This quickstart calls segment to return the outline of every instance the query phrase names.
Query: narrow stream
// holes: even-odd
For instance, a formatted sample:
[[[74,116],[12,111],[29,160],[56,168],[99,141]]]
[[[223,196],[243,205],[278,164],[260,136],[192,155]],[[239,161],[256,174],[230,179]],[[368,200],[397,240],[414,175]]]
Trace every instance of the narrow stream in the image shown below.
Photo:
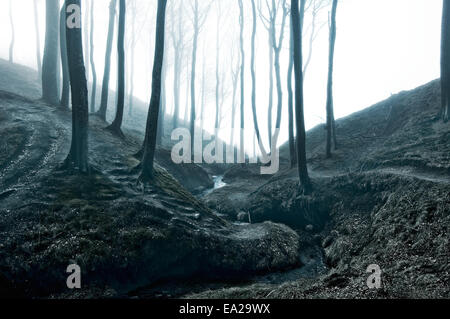
[[[214,191],[221,188],[225,187],[227,185],[224,181],[223,183],[223,175],[219,175],[221,176],[214,176],[212,177],[214,182],[214,187],[206,190],[200,195],[200,197],[204,197],[210,194]]]

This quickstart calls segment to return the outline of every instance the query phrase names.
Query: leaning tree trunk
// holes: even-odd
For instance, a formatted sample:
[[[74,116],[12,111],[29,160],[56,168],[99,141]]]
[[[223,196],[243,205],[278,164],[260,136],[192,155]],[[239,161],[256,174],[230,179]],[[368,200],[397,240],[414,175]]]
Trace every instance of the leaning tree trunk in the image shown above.
[[[103,121],[106,121],[106,115],[108,103],[109,93],[109,87],[111,67],[111,59],[113,39],[114,38],[115,20],[116,8],[117,0],[111,0],[109,8],[109,23],[107,41],[105,57],[105,64],[103,78],[100,108],[98,114]]]
[[[125,25],[126,5],[125,0],[120,0],[119,20],[118,39],[118,91],[117,106],[116,115],[113,123],[107,128],[115,134],[121,137],[125,137],[121,130],[123,119],[124,110],[125,88],[125,65],[124,67],[125,60],[124,43],[125,29]]]
[[[300,24],[304,17],[305,0],[301,0],[301,5],[299,10],[298,0],[291,0],[291,11],[293,28],[294,46],[294,62],[295,84],[295,95],[296,117],[297,143],[297,161],[299,177],[301,186],[304,192],[308,193],[313,189],[309,178],[306,159],[306,138],[304,116],[303,78],[302,69],[303,64],[302,53],[302,28]]]
[[[42,90],[43,100],[49,103],[57,105],[59,103],[58,80],[58,58],[59,18],[59,0],[46,0],[46,25],[45,44],[42,71]]]
[[[67,49],[66,24],[66,4],[64,3],[61,9],[60,14],[60,52],[62,68],[63,77],[62,84],[62,92],[61,96],[60,105],[64,108],[69,108],[70,98],[70,84],[69,71]]]
[[[153,176],[153,167],[156,144],[158,120],[160,110],[161,76],[164,57],[165,39],[165,13],[167,0],[158,0],[158,6],[156,30],[155,54],[153,70],[151,99],[150,104],[147,123],[143,157],[141,164],[142,169],[140,177],[140,180],[145,183],[150,181]]]
[[[444,0],[443,3],[442,28],[441,43],[441,84],[442,104],[441,115],[445,123],[449,120],[450,114],[450,0]]]
[[[13,18],[12,9],[12,0],[10,0],[9,3],[9,15],[11,30],[11,40],[9,50],[9,61],[10,63],[14,63],[14,55],[15,37],[15,31]]]
[[[297,157],[295,144],[294,123],[294,96],[292,86],[292,79],[294,62],[293,51],[293,31],[292,20],[291,18],[290,37],[289,59],[288,76],[287,82],[288,90],[288,102],[289,134],[289,142],[290,160],[291,168],[294,168],[297,163]]]
[[[42,77],[42,65],[41,56],[40,41],[39,24],[38,15],[37,0],[33,0],[34,10],[34,18],[35,24],[36,44],[36,58],[37,62],[38,76],[40,80]]]
[[[336,35],[336,20],[337,0],[333,0],[331,17],[330,34],[329,60],[328,71],[327,97],[326,112],[327,121],[326,125],[327,131],[326,154],[327,159],[331,157],[331,153],[332,135],[337,133],[333,132],[334,125],[333,124],[334,119],[333,92],[333,76],[334,58]],[[336,143],[336,136],[334,139]],[[335,149],[337,146],[335,142]]]
[[[93,113],[95,112],[96,104],[97,79],[97,77],[94,58],[94,2],[95,1],[91,0],[90,19],[90,63],[92,71],[93,80],[92,81],[91,99],[90,102],[90,112]]]
[[[75,27],[71,28],[66,28],[68,61],[72,99],[72,139],[70,152],[66,160],[66,166],[77,169],[83,173],[89,173],[88,154],[88,96],[87,83],[84,63],[82,41],[82,32],[80,24],[80,28]],[[74,5],[80,8],[80,0],[67,0],[67,6]],[[69,19],[73,13],[66,13],[66,18]]]
[[[245,77],[245,60],[244,37],[244,15],[243,4],[242,0],[239,0],[240,16],[239,15],[240,29],[240,40],[241,62],[240,87],[241,87],[240,108],[240,151],[238,159],[240,163],[245,163],[245,149],[244,140],[245,118],[245,89],[244,85]]]

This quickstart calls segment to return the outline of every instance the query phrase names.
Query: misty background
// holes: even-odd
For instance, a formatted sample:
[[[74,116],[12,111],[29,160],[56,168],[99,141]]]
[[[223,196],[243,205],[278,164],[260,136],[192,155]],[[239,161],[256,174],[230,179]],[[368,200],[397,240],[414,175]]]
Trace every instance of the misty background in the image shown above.
[[[334,111],[337,119],[362,109],[403,90],[409,90],[439,77],[440,35],[442,7],[442,0],[342,0],[339,5],[337,16],[337,34],[334,79]],[[209,6],[205,23],[200,33],[197,60],[197,113],[198,117],[202,93],[203,73],[205,76],[205,129],[214,133],[216,45],[217,22],[220,17],[219,34],[220,43],[219,70],[223,82],[220,138],[228,142],[230,138],[232,95],[232,68],[239,56],[239,8],[237,0],[222,0],[220,13],[216,1],[200,0],[201,10]],[[319,12],[316,25],[321,28],[313,45],[312,58],[305,77],[305,120],[307,130],[325,121],[328,45],[328,15],[332,6],[328,6]],[[11,4],[15,30],[14,62],[36,69],[34,13],[32,0],[0,0],[0,27],[3,31],[0,43],[0,57],[7,60],[11,36],[9,9]],[[134,96],[148,105],[151,92],[151,75],[153,62],[157,0],[134,0],[136,5],[135,26],[136,47],[135,51]],[[190,108],[188,82],[191,70],[192,38],[192,10],[188,0],[168,0],[166,42],[166,109],[168,114],[173,114],[173,48],[169,30],[181,20],[177,15],[172,19],[170,5],[181,2],[183,6],[182,15],[185,44],[181,80],[180,115],[184,116],[186,107]],[[258,16],[256,40],[256,91],[258,118],[264,143],[268,145],[267,130],[267,116],[269,89],[269,59],[268,32]],[[101,85],[109,15],[109,0],[93,0],[95,11],[94,35],[95,39],[94,50],[98,84]],[[253,128],[251,105],[250,49],[252,21],[251,2],[244,0],[245,17],[244,40],[246,55],[245,107],[246,127]],[[289,19],[287,19],[281,56],[281,75],[283,86],[283,115],[278,146],[288,140],[287,92],[286,81],[289,57]],[[38,0],[40,39],[40,47],[43,52],[45,37],[45,0]],[[133,12],[127,7],[126,36],[126,69],[129,65]],[[114,90],[117,77],[116,27],[113,48],[111,82],[110,88]],[[308,40],[312,16],[306,11],[305,21],[304,50],[305,60],[309,49]],[[252,151],[253,131],[249,129],[246,138],[246,151]],[[273,122],[275,122],[277,91],[273,88],[274,107]],[[239,87],[235,98],[239,107]],[[115,109],[114,101],[110,101],[110,108]],[[281,14],[277,24],[278,32],[281,22]],[[83,12],[86,8],[86,1],[82,1]],[[236,127],[238,123],[239,112],[236,112]],[[263,0],[262,12],[266,4]]]

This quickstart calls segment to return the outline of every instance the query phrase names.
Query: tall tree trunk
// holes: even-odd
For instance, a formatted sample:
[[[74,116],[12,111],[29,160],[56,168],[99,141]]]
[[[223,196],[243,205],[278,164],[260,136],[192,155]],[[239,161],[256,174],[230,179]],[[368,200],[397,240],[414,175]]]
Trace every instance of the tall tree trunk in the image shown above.
[[[304,108],[303,85],[303,75],[302,68],[303,64],[302,53],[302,31],[301,22],[304,17],[305,0],[301,0],[301,5],[299,10],[299,0],[291,0],[291,11],[293,28],[294,46],[294,62],[295,84],[295,95],[296,117],[297,143],[297,161],[300,184],[306,194],[312,190],[311,182],[309,178],[306,159],[306,136],[304,118]]]
[[[255,62],[255,42],[256,38],[257,24],[256,9],[255,0],[251,0],[252,10],[252,25],[251,48],[251,67],[252,89],[252,96],[251,94],[252,105],[253,123],[258,144],[262,154],[266,157],[266,152],[263,145],[260,133],[257,116],[256,105],[256,85]]]
[[[327,93],[326,111],[327,117],[326,129],[327,127],[326,157],[330,159],[331,153],[332,135],[337,133],[332,131],[335,126],[333,122],[334,122],[333,89],[333,76],[334,58],[336,35],[336,16],[337,6],[338,0],[333,0],[331,18],[329,44],[329,55]],[[337,147],[336,142],[336,137],[334,137],[335,144],[335,148]]]
[[[269,151],[271,150],[272,136],[272,126],[273,106],[273,98],[274,84],[273,77],[274,59],[274,55],[272,45],[273,41],[271,40],[272,34],[271,30],[270,32],[269,39],[269,96],[268,117],[268,135],[269,147]]]
[[[40,40],[39,23],[38,16],[37,0],[33,0],[34,10],[34,18],[35,24],[36,44],[36,59],[39,79],[42,79],[42,64],[41,57]]]
[[[164,123],[165,125],[166,101],[166,84],[165,86],[167,67],[167,63],[166,59],[163,59],[163,64],[161,78],[161,88],[160,105],[160,109],[158,119],[157,143],[157,145],[163,146],[163,141],[165,129]]]
[[[142,171],[140,176],[140,180],[145,183],[151,180],[153,176],[153,168],[156,145],[156,139],[160,106],[161,80],[161,76],[164,57],[165,39],[165,13],[167,0],[158,0],[158,6],[156,32],[155,54],[153,70],[152,88],[152,92],[149,110],[147,123],[143,158],[141,163]]]
[[[94,58],[94,2],[95,1],[91,0],[90,17],[90,63],[92,71],[93,80],[92,85],[91,95],[90,108],[90,113],[94,113],[96,108],[96,104],[97,82],[97,77]]]
[[[63,76],[62,83],[62,90],[60,104],[63,108],[69,108],[70,98],[70,82],[68,61],[67,48],[66,23],[66,3],[64,3],[61,9],[60,14],[60,53],[62,69]]]
[[[86,2],[85,3],[86,7],[84,23],[84,36],[83,34],[84,42],[84,60],[86,63],[86,67],[85,65],[86,71],[86,75],[87,81],[89,84],[90,78],[90,66],[89,61],[90,57],[89,46],[89,23],[90,19],[89,18],[90,14],[89,11],[90,7],[89,5],[89,0],[82,0]],[[90,1],[94,1],[95,0],[90,0]]]
[[[173,86],[174,104],[174,109],[173,113],[172,126],[174,129],[178,127],[179,123],[180,115],[180,83],[182,58],[183,42],[183,37],[182,6],[180,2],[178,5],[178,13],[177,20],[175,20],[175,7],[173,4],[171,7],[171,22],[177,21],[177,29],[173,25],[171,31],[172,42],[174,53]]]
[[[239,0],[240,16],[239,15],[240,29],[240,40],[241,62],[240,87],[241,87],[240,94],[241,92],[240,101],[240,151],[238,159],[241,164],[245,163],[245,147],[244,140],[245,118],[245,81],[245,60],[244,37],[244,11],[243,4],[242,0]]]
[[[186,56],[187,67],[186,70],[186,87],[185,98],[186,96],[185,107],[184,122],[186,126],[187,128],[188,126],[190,113],[189,115],[189,108],[190,94],[189,96],[190,88],[190,82],[189,63],[189,59],[187,54]]]
[[[232,115],[231,125],[230,142],[230,146],[234,147],[235,128],[236,112],[236,96],[237,90],[238,78],[240,66],[240,59],[239,59],[235,69],[234,70],[234,65],[231,66],[232,68],[233,92],[232,95],[232,112],[231,117]]]
[[[196,85],[195,87],[196,73],[197,51],[199,31],[199,15],[198,0],[193,0],[195,1],[194,8],[194,26],[193,45],[192,49],[191,84],[191,104],[190,123],[191,145],[194,146],[195,130],[196,108]],[[194,156],[193,152],[191,156]]]
[[[288,107],[289,129],[289,140],[290,160],[291,168],[295,167],[297,163],[297,157],[295,144],[294,123],[294,98],[292,86],[292,79],[294,62],[293,51],[293,29],[292,20],[291,18],[290,37],[289,61],[287,84],[288,88]]]
[[[125,89],[125,55],[124,48],[125,26],[126,5],[125,0],[119,0],[119,4],[120,8],[119,13],[119,18],[118,41],[117,47],[118,49],[118,94],[116,115],[114,121],[108,128],[110,130],[115,134],[121,137],[124,137],[121,128],[123,120],[124,111]]]
[[[59,17],[59,0],[46,0],[46,25],[45,44],[42,71],[42,86],[43,100],[49,103],[56,105],[59,103],[58,80],[58,57]]]
[[[442,104],[441,115],[444,122],[448,122],[450,115],[450,0],[444,0],[443,3],[442,28],[441,43],[441,84]]]
[[[103,78],[100,108],[98,112],[99,117],[105,121],[106,121],[106,114],[108,105],[109,93],[109,87],[111,67],[111,61],[112,47],[114,35],[116,10],[117,0],[111,0],[109,7],[109,23],[107,41],[105,57],[105,64]]]
[[[88,155],[88,94],[86,76],[83,57],[82,34],[81,28],[66,28],[68,60],[72,98],[72,139],[70,152],[66,160],[66,165],[77,169],[81,172],[85,173],[89,172]],[[80,0],[67,0],[67,6],[74,5],[81,7]],[[73,13],[66,13],[67,20]]]
[[[129,107],[129,114],[130,118],[132,116],[134,100],[134,81],[135,55],[136,39],[135,35],[136,7],[136,3],[135,0],[132,4],[132,21],[131,25],[132,33],[131,31],[130,58],[130,63],[128,67],[129,69],[129,99],[128,103]]]
[[[217,139],[219,131],[219,121],[220,113],[219,98],[220,100],[219,92],[221,83],[220,82],[219,66],[220,58],[220,32],[221,10],[220,1],[216,0],[218,4],[218,16],[216,22],[216,63],[215,74],[216,78],[215,95],[215,124],[214,128],[215,130],[214,134],[216,139]]]
[[[204,44],[203,49],[202,69],[202,83],[201,102],[201,110],[200,121],[201,121],[200,125],[200,129],[203,130],[204,128],[204,116],[206,100],[206,55],[205,50],[206,46]],[[216,123],[218,122],[216,118]]]
[[[10,0],[9,3],[9,15],[11,30],[11,40],[9,50],[9,61],[10,63],[14,63],[14,54],[15,36],[15,31],[13,18],[12,7],[12,0]]]

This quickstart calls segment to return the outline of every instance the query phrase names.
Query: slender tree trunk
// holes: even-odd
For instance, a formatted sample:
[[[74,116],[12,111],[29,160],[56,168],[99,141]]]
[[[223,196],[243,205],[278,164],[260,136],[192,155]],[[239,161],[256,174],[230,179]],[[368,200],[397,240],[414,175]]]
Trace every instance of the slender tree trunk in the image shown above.
[[[58,79],[58,53],[59,49],[58,47],[59,25],[59,0],[46,0],[46,26],[45,45],[42,69],[42,86],[43,100],[47,102],[55,105],[59,104]]]
[[[441,115],[444,122],[448,122],[450,115],[450,0],[444,0],[443,3],[442,28],[441,49],[441,86],[442,102]]]
[[[136,15],[136,4],[135,0],[132,4],[132,17],[131,30],[132,28],[131,37],[131,41],[130,50],[131,48],[130,57],[130,63],[128,67],[129,69],[129,99],[128,103],[129,107],[129,116],[131,117],[133,112],[134,100],[134,80],[135,56],[136,38],[135,33],[136,25],[135,27]]]
[[[163,146],[163,141],[165,129],[164,123],[165,125],[166,101],[166,84],[165,86],[167,67],[167,62],[164,58],[163,63],[161,78],[161,87],[160,108],[158,122],[157,141],[157,145]]]
[[[198,0],[193,0],[195,1],[194,8],[194,32],[193,41],[192,56],[191,86],[191,104],[190,123],[191,145],[194,146],[195,132],[196,107],[196,85],[195,87],[196,73],[197,51],[199,31],[199,15]],[[194,156],[193,152],[191,156]]]
[[[89,10],[90,8],[89,1],[95,1],[93,0],[84,0],[85,2],[86,7],[84,23],[84,36],[83,34],[84,42],[84,60],[86,63],[86,75],[87,81],[89,84],[90,78],[90,66],[89,62],[88,62],[90,58],[89,45],[89,21],[90,21],[89,17],[90,15]]]
[[[119,0],[120,9],[119,12],[118,44],[118,95],[116,115],[114,121],[108,128],[110,130],[115,134],[123,138],[124,136],[121,129],[122,124],[123,120],[124,111],[125,89],[125,55],[124,48],[125,26],[126,5],[125,0]]]
[[[234,146],[235,129],[236,111],[236,95],[237,91],[238,77],[240,65],[239,60],[238,62],[236,70],[237,71],[233,70],[234,66],[232,66],[233,87],[232,100],[232,112],[231,117],[232,115],[231,125],[230,144],[233,148]]]
[[[95,66],[94,55],[94,0],[91,0],[90,19],[90,63],[92,71],[93,80],[92,85],[91,95],[90,108],[90,113],[94,113],[96,109],[96,104],[97,82],[97,75]]]
[[[204,44],[203,49],[202,69],[202,84],[201,103],[201,114],[200,118],[201,122],[200,127],[202,131],[204,128],[204,117],[206,98],[206,55],[205,50],[206,46]],[[218,123],[218,121],[216,118],[216,123]]]
[[[113,39],[114,38],[115,20],[116,8],[117,0],[111,0],[109,8],[109,23],[107,41],[105,57],[105,63],[103,79],[102,88],[100,110],[99,108],[98,114],[100,118],[106,121],[106,115],[108,103],[109,93],[109,88],[111,65],[111,59]]]
[[[294,98],[292,86],[292,79],[294,62],[293,51],[293,31],[292,20],[291,18],[290,37],[289,59],[288,76],[287,82],[288,90],[288,106],[289,128],[289,140],[290,160],[291,168],[295,167],[297,163],[297,157],[295,144],[294,123]]]
[[[255,42],[256,38],[257,24],[256,9],[255,0],[251,0],[252,10],[252,18],[253,20],[252,25],[251,48],[251,67],[252,89],[252,93],[251,98],[252,102],[252,106],[253,122],[256,136],[259,147],[263,155],[266,156],[266,152],[263,145],[260,133],[257,116],[256,103],[256,83],[255,60]]]
[[[15,36],[15,31],[13,18],[12,7],[12,0],[10,0],[9,3],[9,15],[11,30],[11,40],[9,50],[9,61],[10,63],[14,63],[14,54]]]
[[[329,58],[328,73],[327,96],[327,102],[326,106],[327,122],[326,126],[327,128],[326,156],[327,158],[331,158],[331,148],[334,124],[333,123],[334,119],[333,102],[333,76],[334,58],[336,35],[336,20],[337,0],[333,0],[331,18],[329,46]],[[334,137],[335,147],[337,147],[336,142],[336,137]]]
[[[88,155],[88,96],[86,76],[83,57],[82,36],[82,32],[81,28],[66,28],[68,60],[72,98],[72,139],[70,152],[66,160],[66,166],[75,168],[84,173],[89,172]],[[67,0],[67,6],[74,5],[81,7],[80,0]],[[71,13],[66,13],[66,18],[70,17]]]
[[[239,162],[243,164],[245,161],[245,147],[244,140],[245,118],[245,75],[245,60],[244,37],[244,11],[243,4],[242,0],[239,0],[240,16],[240,40],[241,62],[241,67],[240,84],[241,88],[240,105],[240,145]]]
[[[35,24],[36,44],[36,59],[39,79],[42,79],[42,63],[41,58],[40,39],[39,24],[38,15],[37,0],[33,0],[34,10],[34,18]]]
[[[67,48],[66,25],[66,3],[64,3],[61,9],[60,14],[60,51],[62,70],[63,75],[62,84],[62,92],[61,96],[60,105],[64,108],[69,108],[70,102],[70,82],[68,61]]]
[[[218,16],[216,22],[217,22],[216,27],[216,65],[215,74],[216,78],[215,95],[215,131],[215,135],[216,139],[217,139],[219,131],[219,121],[220,113],[219,98],[220,100],[219,92],[221,83],[220,82],[219,66],[220,58],[220,26],[221,18],[220,20],[221,15],[221,11],[220,2],[218,2]]]
[[[306,194],[312,190],[312,186],[309,178],[306,159],[306,136],[304,118],[303,83],[303,75],[302,68],[303,64],[302,53],[302,31],[301,22],[304,17],[304,12],[305,0],[301,0],[301,5],[299,10],[299,0],[291,0],[291,11],[293,28],[294,46],[294,62],[295,84],[296,125],[297,135],[297,154],[299,179],[301,186]]]
[[[269,151],[271,150],[272,136],[272,125],[273,105],[273,97],[274,85],[273,76],[274,60],[274,56],[272,44],[273,42],[271,38],[272,38],[272,33],[270,30],[269,41],[269,65],[270,63],[269,70],[269,96],[268,117],[268,133],[269,147]]]
[[[186,127],[188,127],[189,121],[189,108],[190,94],[189,96],[190,88],[190,81],[189,64],[189,60],[187,55],[186,57],[187,62],[186,75],[186,91],[185,95],[186,99],[185,103],[185,107],[184,122]]]
[[[147,124],[143,158],[141,163],[142,171],[140,176],[140,180],[145,183],[151,180],[153,176],[153,168],[156,145],[156,139],[160,106],[161,80],[161,76],[164,57],[165,39],[165,13],[167,0],[158,0],[157,24],[156,29],[156,35],[155,54],[153,72],[152,91]]]

